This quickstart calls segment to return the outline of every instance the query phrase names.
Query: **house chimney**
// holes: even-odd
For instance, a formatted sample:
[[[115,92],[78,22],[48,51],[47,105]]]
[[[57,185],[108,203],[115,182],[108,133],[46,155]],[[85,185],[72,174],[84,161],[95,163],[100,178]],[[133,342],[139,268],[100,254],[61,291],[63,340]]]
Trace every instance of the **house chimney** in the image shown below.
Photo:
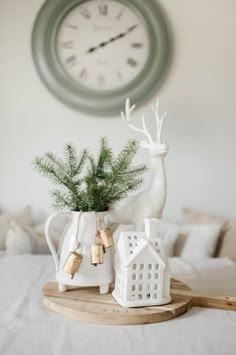
[[[144,218],[145,228],[145,232],[147,236],[148,239],[156,239],[158,238],[159,224],[159,219],[153,218],[146,218],[145,220]]]

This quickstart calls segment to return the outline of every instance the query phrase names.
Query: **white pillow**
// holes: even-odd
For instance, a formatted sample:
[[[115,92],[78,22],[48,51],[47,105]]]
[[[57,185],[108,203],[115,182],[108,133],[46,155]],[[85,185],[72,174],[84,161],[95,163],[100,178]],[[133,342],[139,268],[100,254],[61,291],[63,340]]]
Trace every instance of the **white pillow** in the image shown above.
[[[35,229],[28,227],[23,227],[15,221],[10,222],[10,227],[7,233],[6,242],[6,248],[7,254],[13,255],[24,254],[48,254],[49,250],[44,234],[37,233]]]
[[[187,225],[181,228],[184,235],[186,232],[186,240],[182,250],[180,256],[187,259],[196,259],[208,257],[212,257],[214,254],[219,236],[221,229],[221,225],[212,224],[198,224],[194,225]]]
[[[49,254],[50,252],[45,236],[45,223],[38,224],[32,227],[28,226],[24,226],[20,224],[13,220],[10,225],[6,240],[6,245],[7,253],[12,255],[23,254]],[[64,229],[68,227],[68,222],[70,219],[66,216],[60,216],[55,219],[50,227],[50,235],[56,250],[60,249],[59,248],[59,243],[63,240],[62,236],[64,232]]]
[[[19,223],[23,225],[30,225],[31,223],[32,216],[31,215],[31,208],[28,206],[14,213],[5,213],[1,215],[0,216],[0,250],[5,250],[5,246],[7,231],[8,233],[10,223],[12,220],[16,220]]]
[[[160,239],[161,237],[163,247],[165,254],[166,257],[172,257],[174,253],[174,249],[176,241],[178,237],[180,228],[179,225],[176,224],[165,220],[161,220],[159,225]]]

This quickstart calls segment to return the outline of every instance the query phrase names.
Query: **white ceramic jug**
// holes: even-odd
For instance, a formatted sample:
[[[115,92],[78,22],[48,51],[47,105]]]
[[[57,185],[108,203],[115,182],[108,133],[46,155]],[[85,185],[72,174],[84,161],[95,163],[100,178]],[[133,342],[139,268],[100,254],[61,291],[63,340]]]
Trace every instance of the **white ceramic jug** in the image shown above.
[[[58,282],[59,291],[67,291],[67,285],[78,286],[100,286],[100,293],[109,293],[109,284],[114,280],[113,261],[113,247],[107,248],[104,254],[104,263],[96,266],[90,264],[90,246],[95,242],[97,227],[97,215],[101,221],[106,213],[107,212],[81,212],[74,211],[70,212],[60,212],[52,215],[46,220],[45,231],[46,239],[55,262],[56,270],[56,279]],[[59,248],[57,252],[50,236],[50,224],[59,214],[66,214],[71,215],[71,221],[67,228],[65,229],[63,237],[60,242]],[[81,246],[80,251],[83,258],[79,268],[73,278],[63,270],[64,265],[70,253],[76,249],[79,242]]]

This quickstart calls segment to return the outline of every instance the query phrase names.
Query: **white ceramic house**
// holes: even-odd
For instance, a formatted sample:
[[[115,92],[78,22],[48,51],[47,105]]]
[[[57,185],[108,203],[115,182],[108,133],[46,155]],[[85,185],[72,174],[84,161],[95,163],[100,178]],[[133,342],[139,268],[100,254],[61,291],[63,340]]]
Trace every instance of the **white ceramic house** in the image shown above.
[[[171,301],[170,292],[170,272],[167,259],[165,258],[160,238],[158,232],[158,225],[159,219],[145,219],[145,232],[122,232],[117,245],[116,256],[116,275],[115,288],[112,294],[119,304],[124,307],[135,307],[167,304]]]

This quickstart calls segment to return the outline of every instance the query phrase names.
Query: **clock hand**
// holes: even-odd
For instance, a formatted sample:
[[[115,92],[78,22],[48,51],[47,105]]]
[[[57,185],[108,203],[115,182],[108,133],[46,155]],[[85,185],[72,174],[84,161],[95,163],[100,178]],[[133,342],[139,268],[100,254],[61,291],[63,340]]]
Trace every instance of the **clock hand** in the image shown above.
[[[91,53],[98,49],[99,48],[105,47],[108,44],[122,38],[127,35],[127,34],[131,32],[138,27],[138,24],[136,24],[134,25],[130,27],[129,27],[127,31],[119,34],[117,36],[113,37],[105,42],[100,43],[98,46],[92,47],[85,52],[87,53]]]
[[[138,25],[138,24],[131,26],[127,31],[120,34],[112,38],[108,41],[107,40],[107,44],[123,37],[135,29]]]

